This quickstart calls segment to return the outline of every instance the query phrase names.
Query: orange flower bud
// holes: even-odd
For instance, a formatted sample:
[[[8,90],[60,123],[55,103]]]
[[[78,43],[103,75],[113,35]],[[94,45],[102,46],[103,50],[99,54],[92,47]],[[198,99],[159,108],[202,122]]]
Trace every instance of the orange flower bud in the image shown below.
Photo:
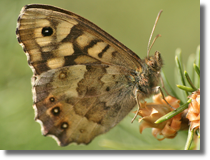
[[[162,99],[162,95],[160,94],[158,94],[153,96],[153,103],[149,103],[147,104],[146,102],[142,103],[141,102],[141,106],[138,115],[140,115],[142,118],[139,119],[139,122],[141,122],[140,127],[140,134],[146,128],[153,128],[152,131],[153,136],[157,138],[158,140],[162,140],[165,138],[174,138],[176,135],[181,126],[181,114],[179,114],[168,120],[158,124],[154,123],[156,120],[163,116],[173,110],[172,109],[172,108],[166,104],[166,102]],[[179,107],[180,100],[177,99],[171,96],[167,96],[165,99],[172,107],[177,108]],[[163,138],[158,138],[159,134],[163,136]]]
[[[200,89],[196,91],[192,93],[193,94],[188,97],[192,99],[192,100],[188,107],[188,111],[186,117],[189,119],[190,123],[190,127],[191,131],[193,129],[197,130],[195,129],[200,129]]]

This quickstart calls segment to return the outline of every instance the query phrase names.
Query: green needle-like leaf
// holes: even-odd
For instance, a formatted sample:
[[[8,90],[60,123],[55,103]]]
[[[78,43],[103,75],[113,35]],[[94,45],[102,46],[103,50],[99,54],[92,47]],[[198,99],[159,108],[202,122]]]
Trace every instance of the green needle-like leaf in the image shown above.
[[[184,74],[187,81],[191,87],[195,90],[197,90],[197,89],[193,84],[187,72],[188,71],[184,71]]]
[[[199,77],[200,79],[200,71],[199,67],[195,64],[193,64],[193,66],[195,70]]]
[[[195,58],[196,62],[196,64],[200,69],[200,45],[199,45],[196,50],[196,60]]]
[[[179,85],[177,85],[177,87],[185,91],[186,92],[193,92],[197,90],[190,87]]]
[[[165,121],[171,118],[180,113],[189,107],[188,106],[188,105],[191,101],[191,99],[189,99],[186,104],[185,104],[181,106],[175,110],[174,110],[163,116],[154,122],[157,124]]]
[[[199,76],[195,75],[195,80],[194,84],[198,89],[200,86],[200,46],[198,46],[196,52],[196,56],[194,68],[196,72],[198,75]]]
[[[185,82],[182,68],[180,60],[179,61],[178,56],[175,56],[175,60],[178,70],[182,84],[185,86],[186,85]],[[188,96],[187,90],[186,92],[185,90],[186,96]],[[181,53],[180,52],[180,54],[181,54]]]
[[[181,49],[178,48],[177,50],[176,48],[175,55],[176,53],[175,60],[178,70],[181,71],[178,73],[182,74],[181,77],[182,75],[181,79],[182,78],[181,80],[184,86],[185,84],[185,82],[183,74],[182,58],[181,50]]]
[[[193,66],[191,65],[195,63],[195,54],[191,54],[188,58],[187,62],[187,66],[186,69],[188,73],[191,78],[193,85],[195,81],[195,80],[194,76],[195,78],[195,71]]]

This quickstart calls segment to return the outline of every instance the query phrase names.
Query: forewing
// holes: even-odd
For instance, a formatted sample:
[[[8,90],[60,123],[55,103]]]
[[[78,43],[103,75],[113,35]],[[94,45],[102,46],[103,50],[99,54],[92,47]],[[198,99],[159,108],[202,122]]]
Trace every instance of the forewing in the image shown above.
[[[23,47],[28,56],[28,61],[31,66],[35,69],[35,73],[39,75],[40,74],[48,70],[77,64],[96,64],[105,63],[111,65],[119,65],[134,70],[140,67],[140,58],[134,53],[107,33],[92,23],[85,19],[71,12],[58,8],[52,6],[44,5],[26,5],[22,10],[18,20],[17,33],[17,37],[20,43]]]

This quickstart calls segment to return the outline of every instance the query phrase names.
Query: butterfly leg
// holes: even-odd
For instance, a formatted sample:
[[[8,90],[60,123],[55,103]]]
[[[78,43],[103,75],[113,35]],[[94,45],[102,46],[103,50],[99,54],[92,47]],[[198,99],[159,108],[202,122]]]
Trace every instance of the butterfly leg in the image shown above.
[[[138,108],[134,117],[131,122],[132,124],[133,122],[137,116],[140,109],[140,105],[138,97],[138,94],[139,90],[137,88],[135,91],[135,97],[138,107]]]
[[[154,88],[154,92],[157,93],[158,91],[159,90],[161,94],[164,101],[174,110],[177,110],[169,104],[166,100],[162,90],[160,86],[158,86]]]

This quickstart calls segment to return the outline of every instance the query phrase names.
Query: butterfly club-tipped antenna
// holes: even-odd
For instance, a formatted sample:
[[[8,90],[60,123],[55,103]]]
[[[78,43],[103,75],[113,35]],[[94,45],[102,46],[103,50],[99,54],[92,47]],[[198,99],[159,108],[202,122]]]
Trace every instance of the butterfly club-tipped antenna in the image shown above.
[[[149,53],[157,38],[161,36],[160,34],[157,35],[152,42],[152,43],[150,46],[151,39],[153,35],[155,29],[158,21],[162,12],[164,11],[162,10],[160,10],[155,21],[155,23],[153,27],[152,31],[149,38],[147,49],[147,57],[149,57]]]

